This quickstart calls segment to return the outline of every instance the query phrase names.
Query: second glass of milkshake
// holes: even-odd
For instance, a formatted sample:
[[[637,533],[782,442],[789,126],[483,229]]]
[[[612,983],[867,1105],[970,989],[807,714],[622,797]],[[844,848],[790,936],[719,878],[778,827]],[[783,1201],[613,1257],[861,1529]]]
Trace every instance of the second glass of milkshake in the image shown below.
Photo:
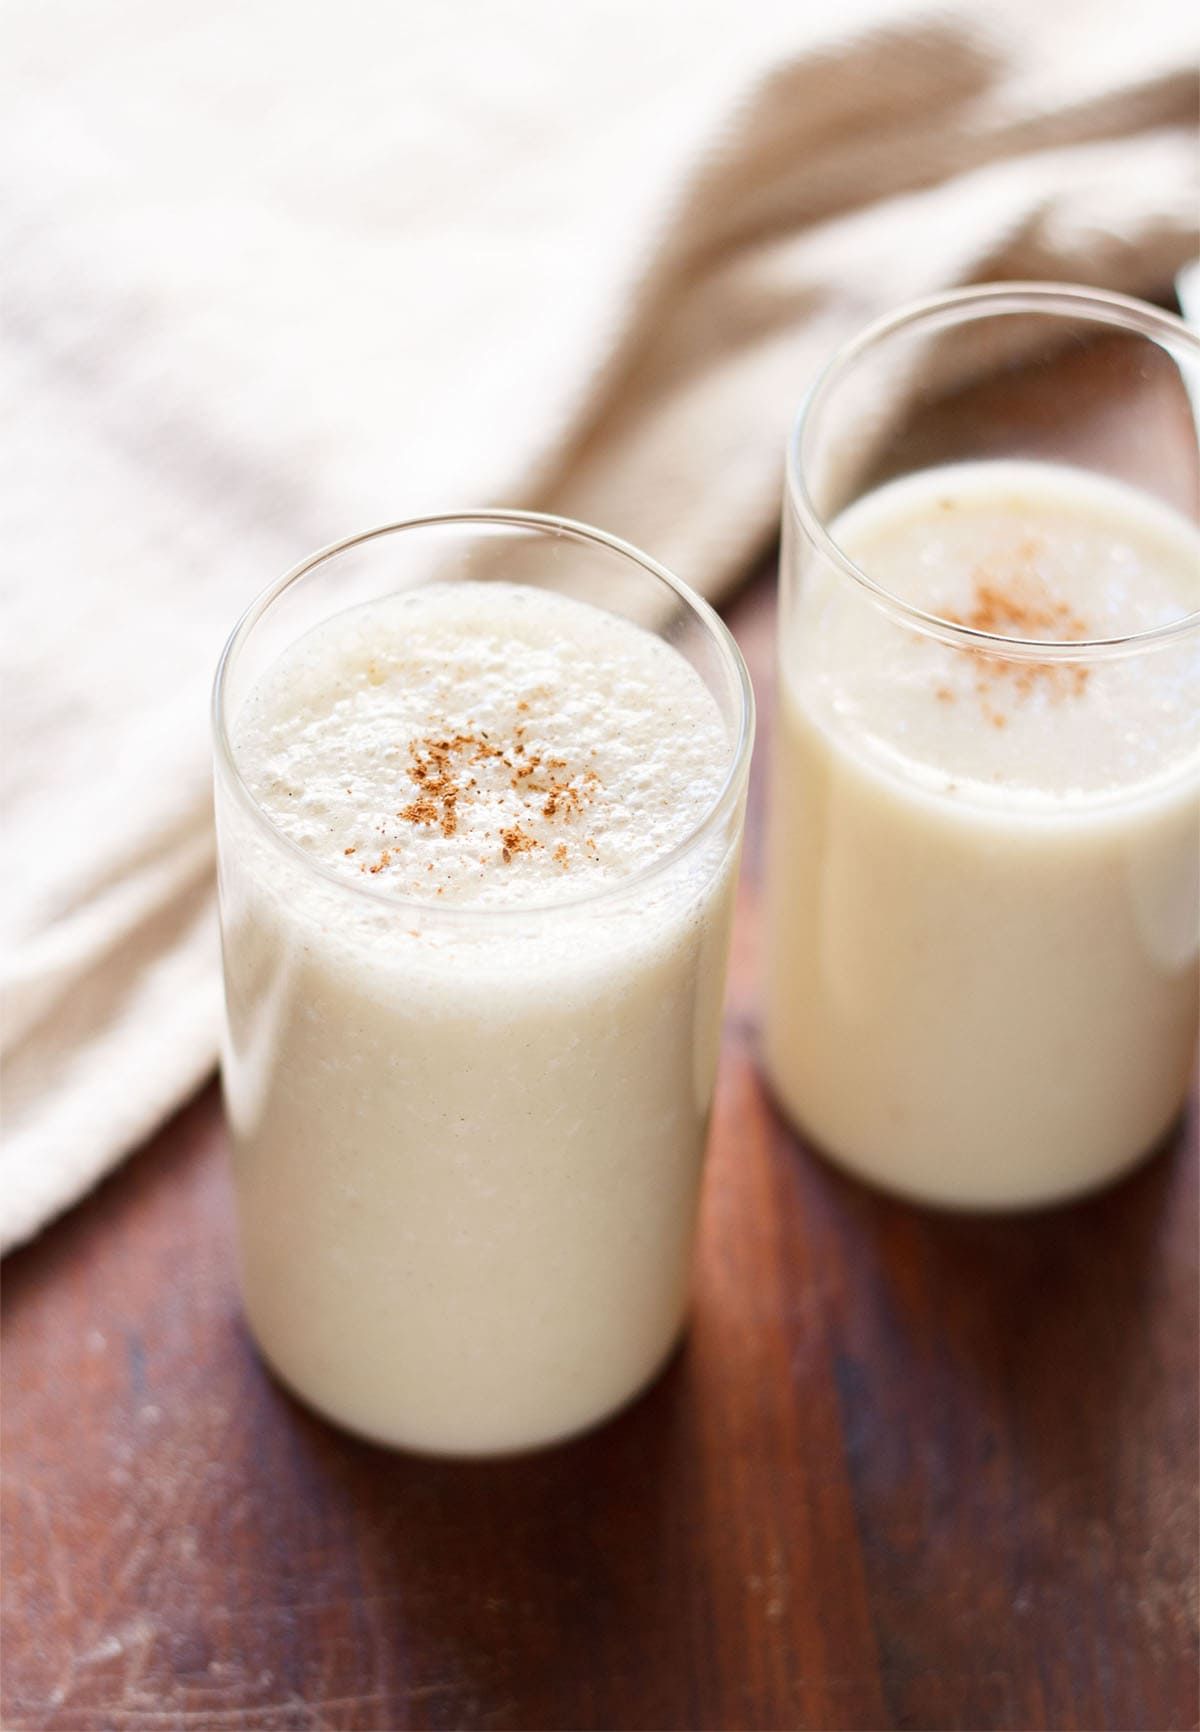
[[[790,449],[783,538],[777,720],[768,880],[765,1046],[768,1069],[781,1104],[827,1154],[860,1175],[920,1201],[990,1209],[1050,1202],[1094,1188],[1148,1153],[1181,1110],[1196,1049],[1200,936],[1200,534],[1196,531],[1200,342],[1177,320],[1141,303],[1051,284],[968,289],[888,317],[835,357],[812,391]],[[990,374],[990,397],[971,419],[922,417],[963,375]]]
[[[591,1425],[631,1399],[670,1355],[683,1323],[715,1064],[754,715],[749,680],[734,641],[711,610],[664,569],[626,545],[575,523],[525,514],[483,512],[400,524],[329,548],[289,574],[248,611],[227,647],[215,689],[216,797],[228,1029],[222,1068],[232,1134],[244,1297],[250,1325],[269,1362],[299,1394],[341,1424],[389,1444],[458,1455],[509,1451],[547,1443]]]

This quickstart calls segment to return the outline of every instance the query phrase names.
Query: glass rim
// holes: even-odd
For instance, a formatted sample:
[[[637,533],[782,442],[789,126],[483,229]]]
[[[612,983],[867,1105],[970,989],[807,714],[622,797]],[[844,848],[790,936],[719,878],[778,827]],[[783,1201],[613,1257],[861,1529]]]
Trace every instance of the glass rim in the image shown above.
[[[663,874],[717,830],[739,798],[747,775],[755,734],[755,700],[748,670],[735,639],[712,605],[666,567],[626,541],[578,521],[554,514],[504,508],[477,508],[442,512],[388,522],[329,544],[304,558],[267,586],[245,607],[225,642],[216,667],[211,696],[211,720],[215,758],[241,806],[272,843],[309,872],[347,894],[366,898],[374,906],[406,911],[447,924],[510,921],[614,901]],[[712,800],[684,837],[663,855],[624,876],[554,900],[526,900],[497,904],[447,903],[395,894],[378,884],[354,882],[306,851],[277,825],[254,797],[238,765],[230,734],[227,698],[231,673],[256,626],[292,585],[351,550],[405,531],[453,527],[530,530],[586,542],[636,565],[672,592],[705,630],[732,681],[739,713],[726,774]]]
[[[1168,350],[1181,347],[1200,364],[1200,336],[1177,316],[1130,296],[1082,286],[1035,281],[976,284],[918,299],[873,321],[837,349],[820,370],[802,400],[788,442],[786,468],[787,500],[811,542],[836,569],[859,585],[884,609],[925,635],[962,648],[1015,660],[1069,663],[1122,657],[1187,639],[1200,630],[1200,607],[1162,625],[1112,637],[1067,640],[1011,637],[952,621],[905,600],[858,565],[836,542],[811,497],[804,479],[803,447],[813,415],[860,359],[890,338],[927,322],[954,327],[984,316],[1020,313],[1080,318],[1155,341]]]

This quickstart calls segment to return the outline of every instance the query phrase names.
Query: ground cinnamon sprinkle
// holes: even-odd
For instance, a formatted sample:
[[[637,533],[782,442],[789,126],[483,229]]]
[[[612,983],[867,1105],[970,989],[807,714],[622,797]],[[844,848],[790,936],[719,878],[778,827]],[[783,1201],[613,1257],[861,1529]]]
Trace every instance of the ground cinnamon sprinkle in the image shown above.
[[[524,832],[518,824],[501,830],[502,856],[505,863],[510,863],[514,855],[533,850],[540,845],[537,839]]]
[[[599,778],[590,768],[583,775],[578,785],[570,780],[551,783],[546,801],[542,808],[543,816],[553,818],[561,811],[568,816],[579,813],[592,797],[594,788],[600,785]]]
[[[973,606],[967,615],[958,617],[958,622],[992,634],[1065,640],[1077,640],[1087,636],[1087,624],[1068,602],[1055,599],[1034,571],[1017,574],[1006,582],[993,580],[985,571],[978,571]],[[1023,553],[1029,544],[1021,544]]]
[[[461,806],[481,798],[479,782],[471,769],[489,761],[508,774],[509,789],[523,796],[522,805],[532,813],[536,796],[542,820],[570,823],[591,802],[602,781],[591,767],[573,776],[566,760],[525,745],[526,723],[517,723],[509,744],[501,745],[470,723],[468,731],[412,739],[408,744],[408,777],[416,795],[396,811],[399,821],[421,827],[438,827],[447,839],[457,833]],[[518,855],[543,845],[539,837],[518,824],[500,832],[500,858],[508,865]],[[555,847],[553,858],[564,868],[569,865],[569,849],[562,841]],[[530,703],[521,699],[516,710],[528,714]],[[480,855],[480,864],[487,864],[487,855]]]
[[[425,738],[409,742],[409,777],[420,789],[419,795],[396,814],[403,821],[425,825],[440,824],[443,835],[450,838],[457,830],[457,803],[460,792],[455,760],[466,755],[469,762],[502,755],[489,743],[485,734],[458,733],[451,738]]]
[[[1037,542],[1027,536],[1014,549],[1014,567],[1000,574],[990,567],[979,567],[974,574],[974,588],[971,607],[963,614],[948,610],[944,616],[954,623],[997,636],[1044,639],[1061,642],[1080,641],[1088,636],[1088,623],[1069,602],[1055,596],[1036,568]],[[1091,669],[1077,664],[1013,660],[980,646],[968,650],[976,663],[975,688],[987,720],[999,730],[1007,725],[1008,716],[995,703],[1006,692],[1021,700],[1040,688],[1053,699],[1082,694],[1088,684]],[[947,686],[939,686],[935,694],[940,701],[950,701],[954,695]]]
[[[433,825],[438,823],[439,813],[438,807],[434,799],[423,796],[405,806],[396,814],[400,819],[411,823]]]

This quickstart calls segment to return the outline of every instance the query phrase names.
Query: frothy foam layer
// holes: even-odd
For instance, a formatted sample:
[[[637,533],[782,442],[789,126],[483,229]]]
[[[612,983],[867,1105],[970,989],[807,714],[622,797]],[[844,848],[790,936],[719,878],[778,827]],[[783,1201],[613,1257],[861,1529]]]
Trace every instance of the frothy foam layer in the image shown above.
[[[1195,704],[1200,682],[1200,636],[1166,652],[1080,664],[1010,660],[980,651],[971,654],[897,627],[844,578],[831,572],[813,578],[785,664],[814,719],[842,742],[940,792],[991,800],[1019,795],[1025,803],[1119,793],[1195,758]],[[1200,606],[1200,535],[1181,516],[1119,483],[1062,466],[1022,461],[993,461],[924,472],[890,483],[848,509],[833,528],[834,538],[882,587],[929,612],[1001,637],[1075,641],[1116,637],[1170,624]]]
[[[234,726],[234,753],[252,795],[282,832],[346,878],[408,897],[462,904],[505,904],[569,897],[640,870],[669,852],[692,831],[715,800],[729,767],[733,744],[714,699],[684,657],[647,631],[578,600],[513,584],[452,583],[415,589],[331,618],[287,651],[249,695]]]

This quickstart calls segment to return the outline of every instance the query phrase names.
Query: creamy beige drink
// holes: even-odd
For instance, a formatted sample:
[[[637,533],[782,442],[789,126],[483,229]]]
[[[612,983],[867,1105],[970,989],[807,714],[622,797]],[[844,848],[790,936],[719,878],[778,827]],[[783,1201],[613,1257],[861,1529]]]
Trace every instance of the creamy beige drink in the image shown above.
[[[591,1424],[630,1398],[664,1361],[680,1331],[717,1049],[745,766],[730,716],[682,654],[648,630],[579,600],[506,582],[446,582],[395,595],[326,619],[283,653],[252,688],[232,722],[232,755],[245,784],[219,791],[230,1040],[226,1058],[247,1314],[268,1359],[306,1399],[349,1426],[390,1443],[460,1454],[513,1449],[548,1441]]]
[[[1179,1112],[1196,1047],[1200,891],[1200,635],[1133,655],[1013,658],[910,628],[848,576],[813,557],[783,622],[770,864],[765,1045],[771,1079],[784,1105],[826,1151],[861,1174],[913,1197],[959,1205],[1006,1206],[1055,1199],[1095,1186],[1146,1153]],[[1118,483],[1055,465],[1008,461],[953,466],[905,477],[856,502],[829,530],[835,543],[892,596],[975,632],[1046,641],[1117,638],[1171,624],[1200,606],[1200,536],[1183,518]]]

